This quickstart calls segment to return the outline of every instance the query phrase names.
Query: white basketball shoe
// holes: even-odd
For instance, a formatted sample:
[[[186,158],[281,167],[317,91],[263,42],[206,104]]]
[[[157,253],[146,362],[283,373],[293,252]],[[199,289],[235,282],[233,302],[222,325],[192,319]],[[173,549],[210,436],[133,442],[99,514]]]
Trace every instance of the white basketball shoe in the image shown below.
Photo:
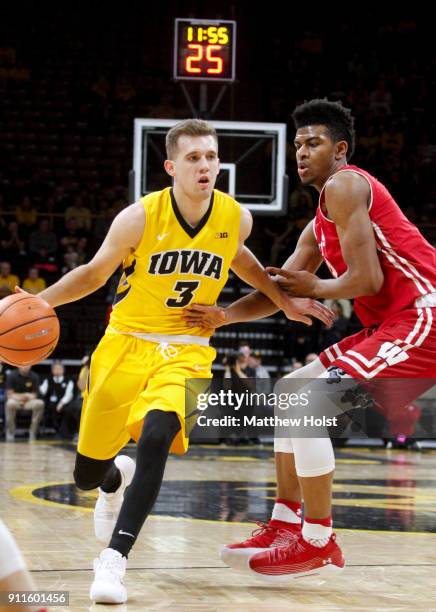
[[[123,579],[125,574],[127,559],[114,549],[106,548],[101,553],[99,558],[94,559],[94,567],[95,577],[90,589],[90,597],[93,602],[100,603],[120,604],[127,602],[127,591],[123,583]]]
[[[99,487],[99,494],[94,511],[94,528],[96,537],[98,541],[107,546],[111,537],[118,517],[123,500],[125,491],[132,481],[135,470],[135,462],[129,457],[124,455],[120,455],[115,458],[115,465],[120,470],[121,476],[121,483],[118,489],[112,493],[106,493]]]

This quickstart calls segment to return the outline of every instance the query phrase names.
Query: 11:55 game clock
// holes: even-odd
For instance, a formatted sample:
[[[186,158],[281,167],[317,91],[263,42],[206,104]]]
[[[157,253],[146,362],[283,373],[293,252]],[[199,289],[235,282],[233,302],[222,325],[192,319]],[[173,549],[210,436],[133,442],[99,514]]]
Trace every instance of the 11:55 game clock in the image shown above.
[[[179,80],[187,80],[233,82],[235,78],[236,34],[236,21],[191,19],[177,18],[175,22],[174,55],[174,79]]]

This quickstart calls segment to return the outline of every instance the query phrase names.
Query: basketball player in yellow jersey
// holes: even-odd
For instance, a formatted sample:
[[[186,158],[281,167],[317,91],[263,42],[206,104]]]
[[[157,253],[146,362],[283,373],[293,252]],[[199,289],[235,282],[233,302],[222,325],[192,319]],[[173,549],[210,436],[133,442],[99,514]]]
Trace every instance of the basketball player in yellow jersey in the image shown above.
[[[251,215],[229,196],[214,189],[219,166],[216,132],[207,122],[189,119],[173,127],[167,135],[167,156],[164,169],[174,179],[173,187],[148,195],[125,209],[116,217],[100,249],[90,262],[73,270],[38,295],[54,307],[80,298],[100,288],[123,261],[124,269],[107,330],[91,359],[88,386],[84,399],[74,477],[78,487],[87,490],[100,487],[94,517],[96,537],[108,546],[94,562],[95,576],[90,595],[94,602],[125,603],[127,595],[123,582],[127,556],[158,495],[169,451],[185,453],[188,445],[185,417],[185,383],[187,379],[210,378],[215,351],[209,345],[210,330],[188,327],[182,311],[193,301],[213,305],[227,279],[230,268],[245,281],[263,292],[292,319],[309,322],[308,313],[328,323],[331,319],[330,311],[313,300],[291,298],[283,294],[244,244],[252,225]],[[118,453],[132,436],[137,442],[137,463]]]

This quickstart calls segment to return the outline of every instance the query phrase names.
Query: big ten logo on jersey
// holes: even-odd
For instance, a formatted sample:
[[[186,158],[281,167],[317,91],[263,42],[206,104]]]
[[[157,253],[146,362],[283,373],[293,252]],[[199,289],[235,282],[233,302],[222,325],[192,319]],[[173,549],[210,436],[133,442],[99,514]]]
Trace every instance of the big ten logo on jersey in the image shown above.
[[[148,273],[155,275],[169,275],[175,273],[182,275],[196,275],[208,278],[220,279],[223,265],[223,258],[216,254],[205,251],[193,250],[171,250],[152,254],[150,258]]]
[[[390,342],[384,342],[381,346],[377,354],[377,356],[381,358],[390,366],[395,365],[408,359],[409,357],[408,353],[395,344]]]

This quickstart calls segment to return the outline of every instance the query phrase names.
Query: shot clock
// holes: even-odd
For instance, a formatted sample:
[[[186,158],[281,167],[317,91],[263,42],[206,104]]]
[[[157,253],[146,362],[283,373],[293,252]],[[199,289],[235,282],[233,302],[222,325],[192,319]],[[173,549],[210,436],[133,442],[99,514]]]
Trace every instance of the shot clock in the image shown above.
[[[175,19],[174,55],[174,79],[179,80],[186,80],[231,82],[235,80],[236,21],[230,21],[188,19]]]

